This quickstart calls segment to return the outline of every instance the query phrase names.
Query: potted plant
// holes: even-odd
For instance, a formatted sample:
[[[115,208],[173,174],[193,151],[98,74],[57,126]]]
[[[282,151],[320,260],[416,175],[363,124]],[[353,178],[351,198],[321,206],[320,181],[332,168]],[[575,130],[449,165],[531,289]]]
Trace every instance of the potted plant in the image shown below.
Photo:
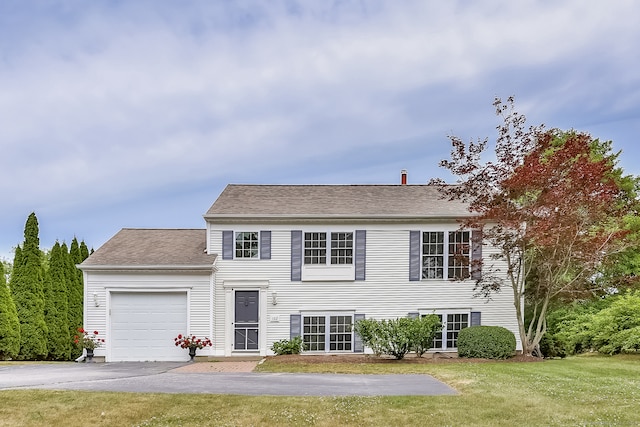
[[[212,346],[212,343],[210,339],[206,337],[202,339],[198,338],[194,335],[185,335],[179,334],[174,340],[175,346],[180,347],[184,349],[189,349],[189,354],[192,362],[194,360],[196,353],[196,349],[201,349],[207,346]]]
[[[98,331],[93,331],[93,334],[90,334],[81,327],[77,330],[79,334],[74,336],[74,343],[77,345],[81,345],[86,351],[87,362],[91,362],[94,355],[94,349],[100,347],[105,341],[104,339],[98,338]]]

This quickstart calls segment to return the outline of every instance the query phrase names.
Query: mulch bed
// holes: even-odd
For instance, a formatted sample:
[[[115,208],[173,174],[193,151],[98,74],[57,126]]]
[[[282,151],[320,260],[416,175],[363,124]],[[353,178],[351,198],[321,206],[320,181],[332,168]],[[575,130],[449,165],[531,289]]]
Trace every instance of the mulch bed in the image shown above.
[[[517,355],[511,358],[503,360],[472,358],[461,358],[454,354],[440,353],[426,354],[421,359],[411,354],[400,360],[391,357],[385,356],[378,357],[374,355],[337,354],[331,355],[291,355],[269,356],[265,359],[272,359],[281,363],[294,364],[298,363],[302,364],[325,363],[351,363],[355,364],[372,363],[399,364],[423,364],[446,363],[485,363],[536,362],[540,362],[545,359],[534,357],[521,355]]]

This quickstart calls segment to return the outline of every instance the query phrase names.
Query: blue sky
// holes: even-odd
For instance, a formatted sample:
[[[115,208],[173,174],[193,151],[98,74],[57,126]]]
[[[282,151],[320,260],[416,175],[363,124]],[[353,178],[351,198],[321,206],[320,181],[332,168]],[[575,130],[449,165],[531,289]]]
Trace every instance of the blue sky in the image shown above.
[[[640,131],[640,57],[638,53],[640,1],[587,2],[580,0],[536,1],[425,1],[421,0],[357,1],[6,1],[0,3],[0,258],[12,259],[12,248],[22,241],[24,224],[29,213],[35,210],[40,223],[41,248],[50,248],[56,240],[69,242],[75,235],[96,249],[123,227],[204,228],[203,214],[227,183],[337,184],[398,183],[400,169],[409,169],[409,183],[423,183],[436,176],[447,176],[436,164],[450,152],[449,134],[468,139],[495,138],[498,121],[491,105],[495,97],[515,96],[517,109],[533,124],[586,131],[601,139],[612,140],[625,172],[640,175],[640,149],[635,141]]]

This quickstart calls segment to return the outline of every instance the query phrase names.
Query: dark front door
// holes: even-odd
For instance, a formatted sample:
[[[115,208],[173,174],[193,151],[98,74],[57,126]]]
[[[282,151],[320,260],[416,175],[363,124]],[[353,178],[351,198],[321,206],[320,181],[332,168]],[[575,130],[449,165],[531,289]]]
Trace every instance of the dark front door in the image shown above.
[[[259,291],[235,291],[235,298],[234,336],[234,350],[259,350],[258,338],[259,336],[258,330],[259,322]]]

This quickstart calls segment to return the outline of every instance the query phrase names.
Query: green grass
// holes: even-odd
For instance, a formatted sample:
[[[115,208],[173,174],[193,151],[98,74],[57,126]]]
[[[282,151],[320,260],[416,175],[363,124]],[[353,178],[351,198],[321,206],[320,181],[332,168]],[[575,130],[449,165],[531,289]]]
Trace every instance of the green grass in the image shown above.
[[[143,426],[250,426],[295,425],[338,426],[343,425],[376,426],[416,425],[429,426],[499,426],[640,425],[640,356],[583,356],[537,363],[451,363],[417,364],[398,363],[336,364],[282,364],[274,357],[259,367],[260,371],[281,372],[409,373],[428,374],[447,382],[460,392],[458,396],[424,397],[295,397],[141,394],[32,390],[0,391],[0,426],[77,426],[94,425]]]

